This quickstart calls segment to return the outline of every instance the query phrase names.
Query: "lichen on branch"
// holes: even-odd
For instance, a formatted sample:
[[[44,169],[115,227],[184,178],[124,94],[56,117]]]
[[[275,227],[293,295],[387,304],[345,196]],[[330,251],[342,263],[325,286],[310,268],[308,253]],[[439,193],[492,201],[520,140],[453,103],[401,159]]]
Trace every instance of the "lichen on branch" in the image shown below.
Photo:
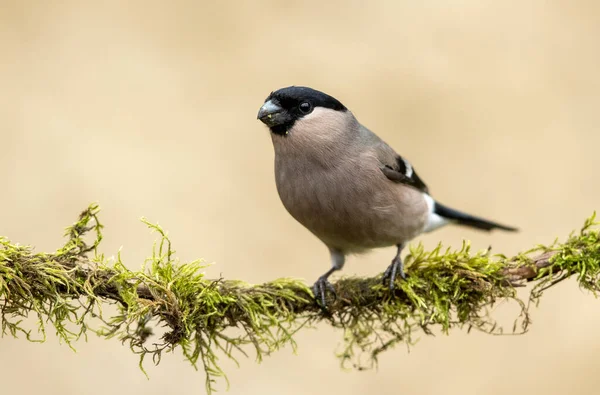
[[[66,232],[67,242],[54,253],[40,253],[0,236],[0,317],[3,334],[24,335],[29,341],[45,341],[47,328],[54,327],[59,338],[70,346],[90,331],[107,338],[115,337],[125,342],[139,356],[141,369],[148,355],[157,365],[165,351],[181,350],[186,359],[206,374],[207,391],[212,392],[217,377],[225,377],[217,361],[221,354],[234,359],[253,350],[258,360],[285,345],[295,347],[294,334],[303,327],[325,322],[343,331],[343,347],[339,355],[343,364],[361,369],[376,364],[378,354],[401,342],[411,344],[418,334],[430,334],[436,327],[445,333],[458,326],[495,334],[504,333],[491,314],[491,307],[500,301],[511,300],[520,308],[511,332],[524,333],[528,327],[531,302],[537,303],[545,290],[571,276],[575,277],[581,287],[594,293],[600,291],[600,237],[595,215],[586,221],[580,232],[571,234],[565,242],[535,247],[514,257],[491,255],[489,251],[472,252],[467,242],[459,250],[445,249],[440,245],[432,251],[425,251],[422,245],[413,246],[406,261],[408,278],[397,282],[397,288],[392,294],[381,282],[381,278],[343,278],[334,284],[337,298],[330,297],[327,310],[321,309],[315,302],[311,291],[304,282],[292,279],[280,279],[259,285],[252,285],[239,281],[205,278],[203,261],[181,262],[176,257],[169,238],[160,226],[142,220],[150,229],[158,233],[158,239],[141,271],[132,271],[125,266],[119,254],[113,259],[106,258],[98,249],[102,239],[98,205],[91,205]],[[515,288],[533,280],[529,300],[521,300]],[[37,327],[32,330],[24,319],[33,316],[37,318]],[[165,327],[167,331],[156,340],[152,328]],[[118,312],[109,316],[102,311],[108,305],[114,305]]]

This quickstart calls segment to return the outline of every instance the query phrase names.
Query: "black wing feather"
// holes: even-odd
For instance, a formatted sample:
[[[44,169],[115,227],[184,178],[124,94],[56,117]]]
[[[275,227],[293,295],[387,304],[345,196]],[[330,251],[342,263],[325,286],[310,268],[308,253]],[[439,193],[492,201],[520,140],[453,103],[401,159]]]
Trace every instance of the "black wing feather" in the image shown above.
[[[381,169],[385,176],[393,182],[402,183],[411,186],[424,193],[429,193],[428,187],[417,174],[413,167],[405,159],[398,155],[395,164],[391,166],[386,165]]]

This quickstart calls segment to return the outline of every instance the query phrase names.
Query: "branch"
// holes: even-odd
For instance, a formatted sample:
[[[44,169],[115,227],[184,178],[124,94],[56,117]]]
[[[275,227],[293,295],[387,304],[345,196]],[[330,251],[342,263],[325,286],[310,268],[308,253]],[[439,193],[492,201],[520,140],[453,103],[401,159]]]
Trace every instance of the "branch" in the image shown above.
[[[285,345],[296,346],[293,336],[300,328],[324,321],[344,331],[344,344],[339,355],[342,362],[360,369],[371,367],[377,362],[378,354],[400,342],[412,343],[415,333],[431,334],[436,327],[446,334],[453,327],[465,327],[493,334],[505,333],[489,313],[496,302],[507,300],[514,301],[520,310],[510,333],[524,333],[528,330],[530,302],[537,303],[545,290],[574,275],[581,287],[595,293],[600,290],[600,238],[594,216],[587,220],[579,233],[573,234],[563,243],[537,247],[511,258],[500,255],[491,256],[489,250],[472,253],[467,242],[458,251],[442,250],[441,245],[427,253],[421,245],[413,246],[406,260],[408,279],[399,281],[393,294],[381,284],[381,278],[343,278],[334,284],[338,298],[328,300],[328,308],[325,312],[315,302],[311,291],[303,282],[291,279],[280,279],[260,285],[250,285],[240,281],[212,280],[204,277],[202,261],[181,263],[174,255],[169,238],[160,227],[143,220],[160,237],[141,271],[132,271],[126,268],[119,257],[110,261],[97,251],[102,239],[97,205],[91,205],[66,232],[67,242],[54,253],[37,253],[30,247],[11,243],[8,239],[0,237],[0,316],[3,334],[23,334],[31,341],[45,341],[47,322],[55,328],[59,337],[70,345],[90,331],[107,338],[116,337],[129,345],[132,351],[140,356],[140,368],[149,354],[157,365],[164,352],[179,348],[195,368],[200,364],[206,375],[207,391],[213,391],[216,377],[224,376],[217,362],[219,353],[232,358],[253,348],[258,360]],[[519,299],[515,289],[531,281],[535,284],[532,288],[527,302]],[[33,313],[38,319],[37,334],[26,328],[21,320]],[[102,306],[115,305],[117,313],[109,317],[102,314]],[[165,326],[166,332],[156,339],[151,328]]]

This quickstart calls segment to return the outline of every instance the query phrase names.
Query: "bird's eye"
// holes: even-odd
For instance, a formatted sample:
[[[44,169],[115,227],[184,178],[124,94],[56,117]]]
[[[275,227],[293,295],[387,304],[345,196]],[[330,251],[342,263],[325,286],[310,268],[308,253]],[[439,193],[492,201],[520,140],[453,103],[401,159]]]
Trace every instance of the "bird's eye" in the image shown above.
[[[311,112],[313,108],[310,102],[303,102],[299,105],[299,109],[303,114],[307,114]]]

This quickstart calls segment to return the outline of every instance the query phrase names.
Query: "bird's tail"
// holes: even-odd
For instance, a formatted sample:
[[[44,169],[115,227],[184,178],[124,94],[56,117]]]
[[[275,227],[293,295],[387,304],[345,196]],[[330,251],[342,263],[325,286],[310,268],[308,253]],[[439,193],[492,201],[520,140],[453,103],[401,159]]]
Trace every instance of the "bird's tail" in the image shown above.
[[[490,231],[494,229],[499,229],[507,231],[517,231],[517,228],[507,226],[491,221],[467,214],[448,207],[443,205],[438,202],[435,202],[434,212],[440,216],[459,225],[466,226],[483,230]]]

